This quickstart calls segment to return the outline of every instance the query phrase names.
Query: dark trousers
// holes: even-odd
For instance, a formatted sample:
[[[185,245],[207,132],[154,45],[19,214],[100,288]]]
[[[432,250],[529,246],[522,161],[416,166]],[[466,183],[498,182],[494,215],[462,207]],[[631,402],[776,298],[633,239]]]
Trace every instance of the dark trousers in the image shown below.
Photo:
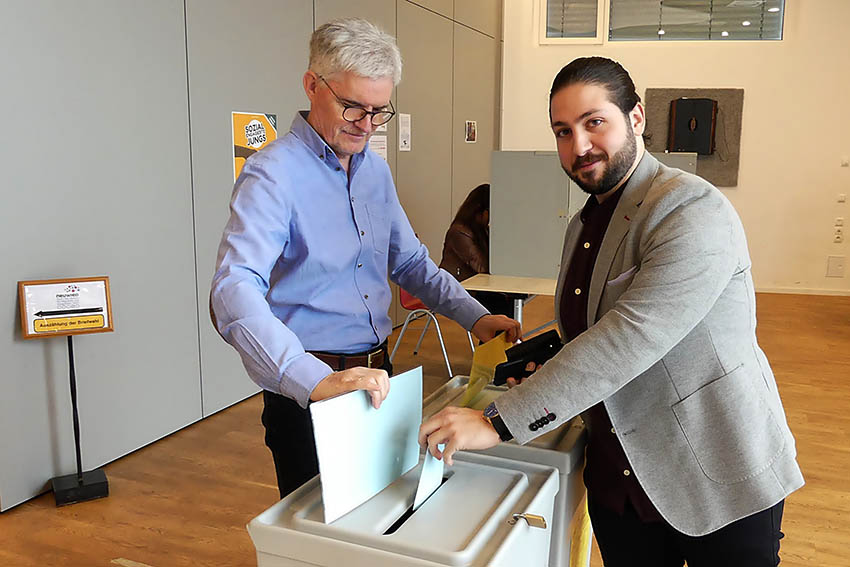
[[[292,492],[319,473],[318,461],[315,445],[313,428],[309,410],[300,407],[298,403],[287,397],[263,390],[264,408],[262,415],[262,422],[265,428],[265,442],[271,451],[274,462],[279,490],[281,499]],[[389,362],[389,357],[385,355],[385,360],[381,368],[392,374],[392,366]]]
[[[772,507],[739,520],[705,536],[693,537],[682,534],[665,522],[641,522],[630,503],[626,502],[626,509],[622,516],[614,511],[594,505],[592,496],[588,494],[588,511],[605,567],[629,566],[666,567],[682,567],[686,560],[688,567],[776,567],[779,563],[779,541],[784,535],[780,530],[784,500]]]

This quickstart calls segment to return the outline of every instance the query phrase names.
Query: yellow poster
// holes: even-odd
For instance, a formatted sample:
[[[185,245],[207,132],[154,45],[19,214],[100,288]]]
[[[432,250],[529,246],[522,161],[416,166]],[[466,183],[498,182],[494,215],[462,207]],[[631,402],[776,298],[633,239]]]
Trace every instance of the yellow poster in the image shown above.
[[[277,138],[276,115],[272,114],[237,112],[232,112],[232,130],[234,154],[234,181],[237,179],[247,158],[258,151]]]

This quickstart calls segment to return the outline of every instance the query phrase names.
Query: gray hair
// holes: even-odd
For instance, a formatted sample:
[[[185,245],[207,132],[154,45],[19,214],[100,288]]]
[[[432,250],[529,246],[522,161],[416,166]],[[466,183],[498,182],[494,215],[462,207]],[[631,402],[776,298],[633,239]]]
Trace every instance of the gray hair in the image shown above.
[[[401,80],[402,60],[395,38],[364,19],[356,18],[347,18],[332,21],[321,26],[313,32],[310,42],[309,69],[322,76],[329,76],[341,72],[351,72],[370,79],[389,77],[396,86]]]

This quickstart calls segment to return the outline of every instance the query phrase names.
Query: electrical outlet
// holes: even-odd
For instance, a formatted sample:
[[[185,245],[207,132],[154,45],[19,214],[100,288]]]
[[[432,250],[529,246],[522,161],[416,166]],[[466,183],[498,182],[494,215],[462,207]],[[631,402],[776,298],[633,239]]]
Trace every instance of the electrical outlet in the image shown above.
[[[827,261],[826,277],[843,278],[844,276],[845,256],[828,256]]]

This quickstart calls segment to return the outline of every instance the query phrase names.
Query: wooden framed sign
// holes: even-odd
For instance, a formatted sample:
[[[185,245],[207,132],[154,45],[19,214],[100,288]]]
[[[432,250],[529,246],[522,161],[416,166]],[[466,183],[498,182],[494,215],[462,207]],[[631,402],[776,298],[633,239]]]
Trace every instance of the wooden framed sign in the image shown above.
[[[27,339],[113,331],[111,300],[108,276],[97,277],[23,281],[17,282],[21,309],[21,321],[23,337]]]

